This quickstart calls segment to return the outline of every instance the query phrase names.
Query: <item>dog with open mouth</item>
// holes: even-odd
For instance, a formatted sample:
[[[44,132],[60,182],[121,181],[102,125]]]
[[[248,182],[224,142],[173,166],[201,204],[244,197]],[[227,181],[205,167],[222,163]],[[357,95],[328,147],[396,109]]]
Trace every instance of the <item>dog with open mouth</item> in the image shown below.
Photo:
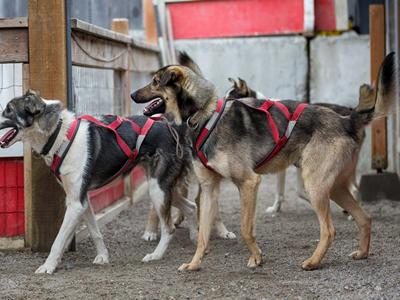
[[[65,248],[69,245],[79,221],[84,219],[96,247],[97,255],[94,260],[93,264],[105,264],[109,262],[109,254],[87,198],[87,191],[102,186],[118,176],[128,173],[135,165],[141,165],[146,169],[149,182],[149,192],[152,203],[161,223],[161,238],[155,250],[143,258],[144,262],[161,259],[166,251],[175,229],[170,216],[171,205],[177,207],[187,218],[191,236],[197,236],[197,225],[196,204],[186,198],[190,186],[187,182],[192,174],[190,152],[184,144],[180,145],[180,154],[177,153],[177,141],[173,136],[171,131],[180,133],[180,128],[142,116],[133,116],[126,118],[110,115],[102,116],[97,119],[90,116],[75,117],[73,113],[63,109],[60,101],[43,99],[37,92],[29,90],[25,95],[12,99],[7,105],[0,118],[0,129],[10,128],[0,139],[0,146],[4,148],[12,146],[17,141],[29,142],[35,152],[40,154],[58,178],[66,193],[66,210],[62,225],[53,244],[49,255],[44,264],[37,269],[36,273],[53,273],[60,262]]]
[[[300,168],[306,189],[320,225],[320,238],[314,253],[302,263],[303,270],[312,270],[318,268],[335,237],[335,232],[330,211],[330,198],[353,216],[359,230],[359,248],[349,255],[354,259],[368,258],[371,232],[371,219],[354,198],[349,189],[360,143],[365,127],[374,119],[388,114],[394,102],[397,86],[395,58],[393,52],[386,57],[381,66],[375,88],[371,90],[364,86],[360,88],[367,96],[351,114],[345,117],[335,113],[332,109],[291,100],[284,100],[277,102],[250,98],[227,101],[218,98],[215,86],[198,73],[183,65],[169,65],[158,70],[150,83],[134,92],[131,96],[136,103],[145,103],[161,99],[165,106],[165,116],[187,130],[187,137],[192,140],[193,163],[195,172],[201,186],[199,232],[196,252],[191,262],[181,265],[180,270],[198,270],[208,247],[211,225],[215,218],[220,181],[224,178],[229,179],[238,187],[241,201],[241,234],[250,252],[248,267],[253,268],[262,263],[262,253],[256,242],[255,233],[255,213],[257,193],[262,174],[279,172],[294,164]]]

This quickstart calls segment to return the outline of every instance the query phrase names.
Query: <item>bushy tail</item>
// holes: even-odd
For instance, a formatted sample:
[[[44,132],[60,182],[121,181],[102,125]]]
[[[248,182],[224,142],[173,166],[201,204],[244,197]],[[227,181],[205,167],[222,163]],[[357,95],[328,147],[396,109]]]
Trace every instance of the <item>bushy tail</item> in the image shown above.
[[[380,67],[377,80],[374,88],[367,84],[362,85],[360,88],[359,101],[359,105],[352,114],[351,117],[356,123],[358,128],[360,129],[369,124],[374,119],[387,115],[390,111],[395,102],[397,89],[397,69],[395,59],[395,53],[393,52],[386,56]]]

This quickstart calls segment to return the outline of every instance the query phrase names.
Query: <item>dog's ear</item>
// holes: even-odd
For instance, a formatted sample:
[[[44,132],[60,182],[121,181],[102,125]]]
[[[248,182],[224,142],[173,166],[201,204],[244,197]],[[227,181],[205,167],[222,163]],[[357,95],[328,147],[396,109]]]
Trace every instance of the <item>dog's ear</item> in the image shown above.
[[[247,88],[247,84],[245,80],[244,80],[239,77],[238,78],[239,86],[242,88]]]
[[[45,109],[46,104],[45,103],[41,98],[36,91],[29,90],[26,94],[25,97],[25,102],[24,107],[25,111],[26,111],[32,115],[36,115],[42,113]]]
[[[26,91],[26,96],[29,95],[36,95],[40,97],[40,91],[35,90],[31,89],[28,89],[27,93]]]
[[[229,77],[228,80],[230,82],[233,84],[233,88],[238,89],[238,84],[237,83],[233,78]]]
[[[167,85],[175,82],[178,81],[182,74],[181,71],[176,68],[175,69],[169,68],[171,69],[167,69],[162,75],[160,79],[160,84],[161,86],[165,86]]]

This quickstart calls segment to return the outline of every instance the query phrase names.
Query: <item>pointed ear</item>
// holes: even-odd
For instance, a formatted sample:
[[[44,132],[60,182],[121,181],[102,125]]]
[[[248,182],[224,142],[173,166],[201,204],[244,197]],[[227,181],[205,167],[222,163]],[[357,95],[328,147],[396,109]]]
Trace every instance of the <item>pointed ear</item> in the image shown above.
[[[243,89],[247,89],[247,85],[246,81],[242,79],[239,77],[238,79],[240,88]]]
[[[228,80],[228,81],[232,83],[234,88],[237,89],[238,87],[237,83],[233,78],[229,77]]]
[[[24,109],[29,113],[32,115],[36,115],[42,113],[44,110],[46,105],[45,103],[35,91],[33,91],[29,90],[25,96],[25,102]]]
[[[181,73],[179,70],[175,69],[167,69],[162,75],[160,79],[160,84],[161,86],[165,86],[174,82],[178,81],[180,77]]]
[[[40,92],[32,89],[28,89],[27,93],[26,91],[26,96],[31,95],[35,95],[40,96]]]

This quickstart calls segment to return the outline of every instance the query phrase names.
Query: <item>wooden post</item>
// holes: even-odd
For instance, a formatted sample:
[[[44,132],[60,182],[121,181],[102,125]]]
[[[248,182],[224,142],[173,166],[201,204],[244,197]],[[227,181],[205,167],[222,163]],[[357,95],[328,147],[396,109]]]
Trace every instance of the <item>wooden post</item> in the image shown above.
[[[65,1],[30,0],[28,9],[29,15],[29,84],[30,88],[38,90],[44,98],[61,100],[66,108],[67,104],[67,89],[66,32]],[[33,154],[30,148],[25,148],[24,172],[25,178],[26,228],[26,246],[38,251],[49,251],[63,220],[65,206],[65,193],[42,159]]]
[[[131,101],[130,97],[131,91],[131,84],[130,59],[128,56],[128,64],[124,70],[118,71],[114,71],[114,104],[120,104],[121,110],[117,113],[126,116],[131,115]],[[112,19],[112,30],[122,34],[129,35],[129,19]],[[125,195],[131,198],[132,196],[132,190],[131,181],[129,175],[124,180],[124,185]]]
[[[158,40],[157,25],[155,15],[155,11],[153,3],[153,0],[143,0],[143,5],[144,23],[144,27],[146,39],[147,42],[154,44],[158,44]]]
[[[125,18],[114,18],[112,21],[112,29],[113,31],[127,35],[129,35],[129,20]]]
[[[371,83],[374,84],[377,78],[380,66],[385,56],[385,14],[384,5],[370,5],[369,10],[370,45],[371,57]],[[380,172],[388,167],[387,123],[386,117],[373,121],[371,129],[372,131],[372,147],[371,151],[372,155],[371,160],[372,164],[372,168]]]

